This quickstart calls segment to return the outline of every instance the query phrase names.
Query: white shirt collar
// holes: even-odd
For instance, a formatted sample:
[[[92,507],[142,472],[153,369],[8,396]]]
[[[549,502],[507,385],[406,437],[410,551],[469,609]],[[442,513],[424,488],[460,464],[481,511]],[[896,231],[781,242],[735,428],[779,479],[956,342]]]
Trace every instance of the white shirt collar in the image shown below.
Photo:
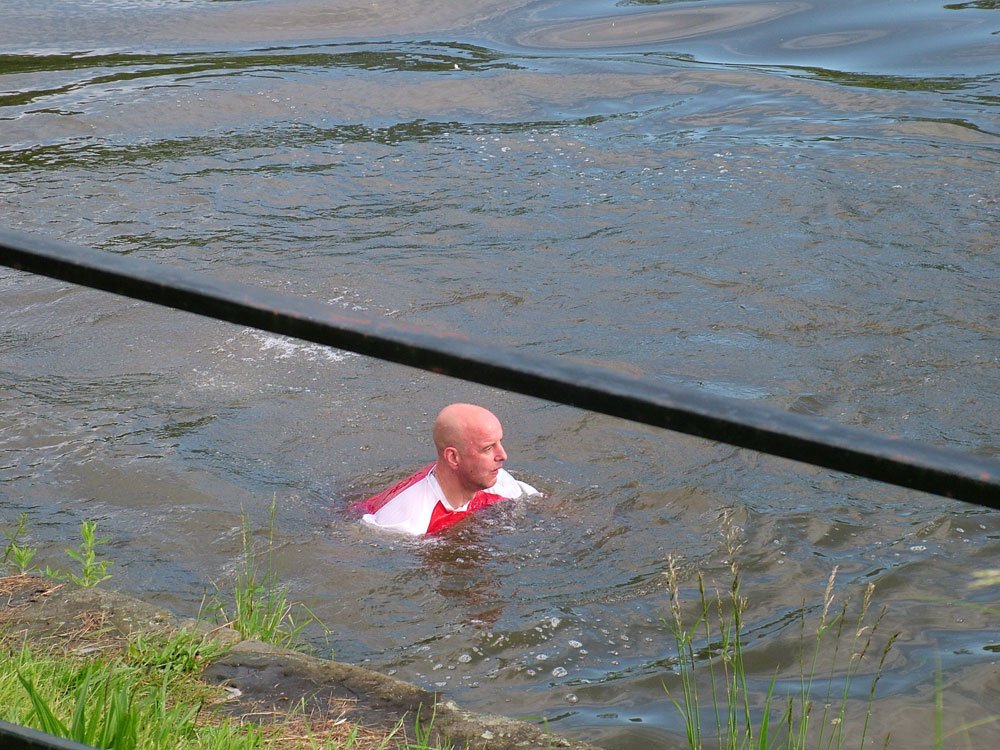
[[[457,508],[453,507],[445,496],[443,491],[435,475],[436,463],[429,473],[428,477],[430,487],[437,500],[441,502],[445,509],[451,512],[460,512],[467,509],[468,502]]]

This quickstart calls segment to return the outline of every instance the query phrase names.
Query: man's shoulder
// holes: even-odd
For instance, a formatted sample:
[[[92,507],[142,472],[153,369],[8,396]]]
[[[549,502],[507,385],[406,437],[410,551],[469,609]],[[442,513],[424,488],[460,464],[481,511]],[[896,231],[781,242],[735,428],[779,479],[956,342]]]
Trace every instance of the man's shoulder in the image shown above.
[[[497,482],[487,492],[500,495],[510,499],[515,499],[525,496],[542,494],[537,490],[527,483],[518,480],[505,470],[501,468],[498,473]]]
[[[374,525],[416,535],[425,533],[438,500],[436,487],[437,483],[432,474],[419,472],[409,480],[393,487],[397,491],[383,501],[378,508],[370,511],[363,516],[363,520]]]
[[[373,514],[395,499],[401,494],[410,488],[424,482],[436,464],[432,462],[416,472],[392,485],[381,492],[366,499],[358,504],[358,508],[365,514]]]
[[[431,472],[416,479],[400,490],[392,497],[389,500],[387,504],[399,501],[405,502],[417,499],[424,499],[435,498],[435,486],[436,482]]]

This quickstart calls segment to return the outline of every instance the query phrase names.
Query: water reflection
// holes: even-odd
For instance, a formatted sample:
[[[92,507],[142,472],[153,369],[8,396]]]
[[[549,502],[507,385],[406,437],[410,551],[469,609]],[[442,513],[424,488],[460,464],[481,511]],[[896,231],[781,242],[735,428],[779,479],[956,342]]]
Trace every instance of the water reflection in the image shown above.
[[[973,3],[943,6],[939,0],[919,0],[907,4],[907,13],[898,15],[893,4],[846,0],[835,3],[790,2],[774,3],[734,3],[716,0],[693,3],[619,3],[617,11],[608,4],[590,7],[590,12],[580,13],[578,5],[554,0],[534,14],[535,22],[511,37],[514,42],[527,48],[657,52],[688,56],[699,61],[730,64],[812,66],[855,72],[931,76],[950,75],[961,76],[988,75],[996,73],[989,61],[1000,55],[1000,42],[996,38],[991,5]],[[977,11],[949,23],[941,16],[944,9]]]
[[[596,19],[567,22],[533,29],[524,33],[517,38],[518,43],[527,47],[551,49],[580,49],[655,45],[671,41],[753,27],[758,24],[807,10],[810,6],[805,3],[752,3],[718,7],[670,8],[633,14],[623,14]]]
[[[420,547],[418,555],[421,566],[434,584],[435,591],[454,607],[462,613],[467,622],[478,628],[489,629],[499,620],[503,612],[504,604],[498,573],[490,569],[494,551],[484,544],[478,525],[466,524],[460,529],[454,529]]]

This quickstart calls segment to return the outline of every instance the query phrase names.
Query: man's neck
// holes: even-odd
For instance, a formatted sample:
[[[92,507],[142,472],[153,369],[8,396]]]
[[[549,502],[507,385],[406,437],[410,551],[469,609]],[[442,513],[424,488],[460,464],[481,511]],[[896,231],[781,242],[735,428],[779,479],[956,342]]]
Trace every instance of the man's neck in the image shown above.
[[[443,493],[448,505],[454,510],[461,508],[471,501],[476,494],[476,490],[469,490],[463,487],[457,478],[448,470],[443,468],[439,461],[434,470],[434,474]]]

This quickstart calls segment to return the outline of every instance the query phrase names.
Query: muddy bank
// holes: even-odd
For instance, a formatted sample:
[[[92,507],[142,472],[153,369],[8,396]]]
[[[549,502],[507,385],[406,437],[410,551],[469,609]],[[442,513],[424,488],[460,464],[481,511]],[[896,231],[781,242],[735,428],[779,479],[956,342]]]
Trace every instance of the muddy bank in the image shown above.
[[[45,579],[20,577],[5,579],[0,598],[0,627],[25,632],[31,639],[44,644],[58,643],[63,647],[83,654],[112,647],[130,633],[185,629],[207,632],[232,647],[221,657],[208,664],[201,675],[206,682],[225,686],[232,697],[217,709],[243,719],[284,713],[293,707],[316,721],[343,719],[371,731],[390,733],[400,722],[410,732],[418,715],[436,743],[471,748],[564,748],[588,750],[591,746],[546,732],[537,726],[505,717],[470,713],[444,695],[424,690],[412,684],[356,666],[309,656],[254,640],[246,640],[231,629],[184,618],[121,593],[97,588],[83,589],[55,585]],[[91,637],[100,632],[99,645]]]

